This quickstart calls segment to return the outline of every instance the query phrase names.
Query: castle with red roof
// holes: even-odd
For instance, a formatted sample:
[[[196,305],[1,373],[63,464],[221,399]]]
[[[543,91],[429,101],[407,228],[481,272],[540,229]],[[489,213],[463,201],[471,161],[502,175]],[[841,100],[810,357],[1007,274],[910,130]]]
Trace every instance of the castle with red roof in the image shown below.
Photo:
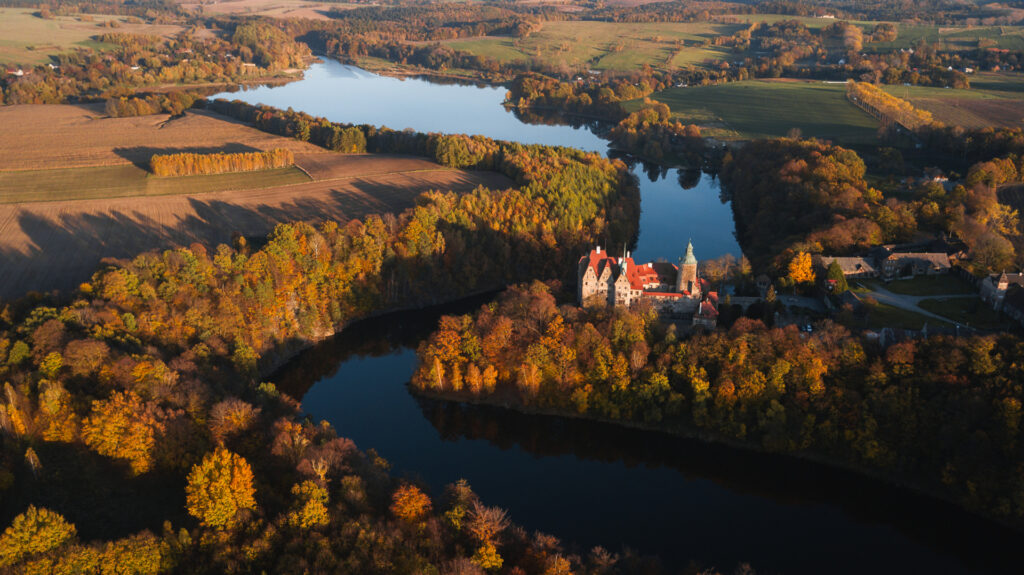
[[[637,265],[627,252],[617,259],[598,246],[580,259],[578,270],[578,298],[580,305],[597,300],[611,305],[628,307],[646,300],[665,316],[692,316],[693,324],[714,328],[717,322],[717,293],[709,290],[710,284],[698,275],[698,263],[693,253],[692,241],[678,266],[668,262],[654,262]]]

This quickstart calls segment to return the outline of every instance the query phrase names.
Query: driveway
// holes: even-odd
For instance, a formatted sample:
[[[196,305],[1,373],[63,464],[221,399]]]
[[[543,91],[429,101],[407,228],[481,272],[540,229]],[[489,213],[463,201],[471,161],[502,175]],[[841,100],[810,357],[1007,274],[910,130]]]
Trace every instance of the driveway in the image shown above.
[[[963,324],[921,308],[918,304],[921,300],[931,299],[979,298],[978,294],[959,294],[915,296],[895,293],[880,287],[869,288],[858,281],[857,285],[865,289],[872,289],[868,294],[857,294],[860,295],[869,295],[881,303],[917,313],[921,315],[963,327]]]

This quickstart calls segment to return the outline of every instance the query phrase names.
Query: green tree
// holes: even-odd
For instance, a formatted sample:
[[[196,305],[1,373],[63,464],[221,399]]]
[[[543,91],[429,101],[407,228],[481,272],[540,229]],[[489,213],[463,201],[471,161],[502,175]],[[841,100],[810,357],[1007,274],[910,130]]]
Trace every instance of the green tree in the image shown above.
[[[849,289],[848,283],[841,267],[837,261],[833,260],[830,264],[827,270],[827,279],[835,281],[834,288],[834,293],[841,294]]]

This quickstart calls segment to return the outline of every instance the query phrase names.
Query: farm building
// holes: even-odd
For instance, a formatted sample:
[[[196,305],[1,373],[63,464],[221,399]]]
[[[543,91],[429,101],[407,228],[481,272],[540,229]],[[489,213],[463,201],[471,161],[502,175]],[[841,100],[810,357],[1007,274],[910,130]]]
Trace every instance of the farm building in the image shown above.
[[[833,262],[838,263],[845,277],[852,278],[871,278],[878,277],[879,273],[874,264],[871,258],[861,257],[843,257],[819,256],[819,266],[823,269],[828,269]]]

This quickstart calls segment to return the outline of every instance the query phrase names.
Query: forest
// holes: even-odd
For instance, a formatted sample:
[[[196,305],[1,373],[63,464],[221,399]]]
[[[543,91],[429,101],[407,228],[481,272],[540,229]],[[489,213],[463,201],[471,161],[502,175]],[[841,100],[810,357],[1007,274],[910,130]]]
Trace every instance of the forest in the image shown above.
[[[1024,237],[1018,212],[999,201],[1000,189],[1024,181],[1024,130],[944,126],[875,84],[971,88],[966,69],[1020,71],[1024,53],[983,40],[958,51],[921,38],[904,49],[871,47],[900,40],[902,27],[888,22],[861,26],[848,20],[911,20],[938,25],[1012,24],[1013,6],[979,7],[945,0],[899,3],[828,0],[824,2],[585,4],[577,11],[524,3],[402,3],[329,10],[321,21],[196,13],[164,0],[92,1],[45,6],[46,13],[105,13],[183,25],[172,40],[108,30],[94,38],[104,49],[71,51],[25,74],[0,77],[0,104],[104,102],[108,116],[179,114],[194,105],[336,152],[414,154],[453,168],[497,171],[516,183],[511,189],[425,193],[408,211],[339,223],[281,225],[267,238],[236,237],[232,245],[182,247],[106,263],[73,293],[0,302],[0,571],[20,573],[309,572],[476,574],[659,573],[658,564],[623,550],[578,550],[542,533],[529,533],[460,480],[438,494],[392,472],[388,461],[304,415],[299,404],[265,379],[298,351],[376,313],[431,304],[513,286],[474,315],[446,317],[422,348],[413,387],[423,395],[603,420],[814,459],[910,485],[1016,527],[1024,526],[1024,451],[1021,443],[1024,343],[1012,336],[933,337],[885,346],[826,319],[809,331],[765,325],[723,302],[723,330],[686,335],[645,309],[561,306],[562,285],[571,285],[578,257],[597,243],[629,246],[638,236],[639,192],[624,162],[571,149],[524,145],[465,134],[427,134],[335,122],[291,110],[198,99],[197,85],[238,84],[274,76],[287,81],[317,53],[352,62],[376,58],[405,72],[462,72],[469,78],[508,82],[507,106],[523,112],[549,110],[607,120],[614,147],[660,163],[698,165],[710,153],[698,127],[674,120],[667,105],[646,99],[658,90],[756,78],[850,79],[849,95],[876,115],[913,132],[881,134],[884,147],[865,151],[797,137],[754,141],[725,153],[721,161],[722,197],[732,201],[740,244],[753,265],[741,273],[783,276],[815,254],[853,254],[883,243],[908,241],[920,232],[955,234],[969,245],[969,271],[980,274],[1024,265]],[[733,23],[728,33],[678,43],[666,62],[625,71],[500,58],[445,44],[454,39],[500,37],[515,42],[539,33],[546,22],[709,22]],[[289,151],[153,156],[153,174],[171,176],[278,167],[294,162]],[[964,173],[958,186],[910,179],[902,156],[919,150]],[[672,59],[694,45],[723,51],[720,59],[675,69]],[[827,15],[837,21],[816,27],[796,18]],[[749,22],[728,16],[785,15],[777,21]],[[3,6],[37,6],[23,0],[2,0]]]
[[[1014,336],[942,337],[905,341],[884,347],[825,319],[810,335],[795,327],[768,328],[759,320],[741,317],[727,330],[685,336],[647,307],[618,308],[559,305],[555,296],[559,290],[537,281],[513,287],[472,315],[444,316],[436,332],[418,348],[419,366],[411,385],[428,396],[509,406],[529,412],[578,415],[825,461],[913,486],[1014,525],[1024,525],[1024,455],[1021,424],[1024,374],[1024,343]]]
[[[479,189],[466,195],[432,191],[405,213],[323,225],[280,225],[258,250],[239,237],[235,246],[179,248],[106,265],[65,306],[29,298],[4,304],[0,320],[0,374],[5,382],[0,414],[4,450],[0,451],[0,483],[6,493],[2,512],[10,524],[0,537],[0,566],[20,571],[107,572],[114,568],[136,572],[350,571],[365,573],[415,573],[434,565],[446,573],[475,573],[502,568],[532,573],[585,570],[630,572],[639,559],[598,549],[585,556],[568,553],[555,538],[530,535],[510,524],[503,511],[483,505],[464,483],[432,496],[387,474],[388,463],[371,452],[363,454],[325,423],[303,422],[297,403],[260,378],[294,352],[371,313],[454,298],[535,277],[562,278],[579,250],[607,234],[623,242],[634,233],[639,199],[622,163],[577,151],[457,136],[395,135],[373,129],[366,140],[371,147],[396,142],[455,165],[499,169],[520,185],[508,190]],[[291,127],[302,118],[259,108],[262,121]],[[141,489],[147,502],[136,518],[119,513]],[[351,128],[316,124],[325,133]],[[72,467],[77,480],[65,480]]]
[[[1020,155],[1010,154],[971,166],[964,182],[948,189],[935,182],[913,184],[903,193],[887,196],[866,181],[866,165],[855,151],[817,141],[785,138],[756,141],[726,155],[721,175],[724,193],[732,200],[739,240],[755,268],[784,275],[787,265],[798,253],[855,254],[880,244],[906,242],[920,230],[955,233],[970,246],[970,267],[979,275],[1022,263],[1014,246],[1021,238],[1020,217],[1016,210],[998,200],[999,186],[1021,181]],[[790,214],[785,218],[776,217],[780,213]]]

